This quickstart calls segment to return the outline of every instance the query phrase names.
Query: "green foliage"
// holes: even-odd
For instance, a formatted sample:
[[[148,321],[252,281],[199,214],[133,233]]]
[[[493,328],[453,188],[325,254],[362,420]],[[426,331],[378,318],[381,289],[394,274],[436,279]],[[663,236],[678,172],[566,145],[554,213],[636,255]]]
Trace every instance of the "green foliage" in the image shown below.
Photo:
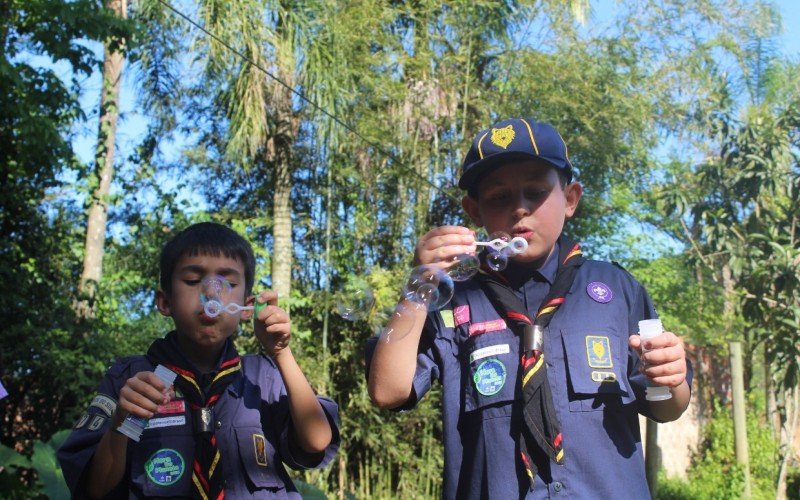
[[[703,499],[734,500],[741,498],[744,485],[744,473],[735,458],[733,424],[729,408],[717,404],[712,418],[704,427],[702,440],[698,449],[693,456],[686,481],[660,477],[656,499],[661,500]],[[772,436],[769,426],[765,425],[761,416],[749,411],[747,418],[748,448],[753,498],[767,500],[775,497],[776,485],[779,463],[778,458],[778,444]]]
[[[0,491],[14,498],[35,498],[66,499],[70,497],[61,469],[56,460],[56,450],[60,447],[71,431],[69,428],[58,432],[47,442],[38,441],[34,444],[32,456],[29,458],[7,447],[0,445]],[[19,472],[24,471],[34,471],[38,478],[32,489],[25,485],[19,478]]]

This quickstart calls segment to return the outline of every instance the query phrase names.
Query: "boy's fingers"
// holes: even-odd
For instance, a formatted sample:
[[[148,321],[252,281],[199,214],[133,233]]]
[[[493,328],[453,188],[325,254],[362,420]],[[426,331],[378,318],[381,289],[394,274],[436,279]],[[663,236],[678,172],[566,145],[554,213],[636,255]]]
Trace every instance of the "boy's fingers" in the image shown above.
[[[644,346],[647,349],[659,349],[678,345],[680,342],[680,338],[671,332],[664,332],[663,334],[656,337],[650,338],[645,341]]]
[[[668,377],[679,375],[685,376],[686,370],[685,362],[677,360],[671,362],[659,365],[649,365],[643,369],[645,374],[652,379]]]
[[[628,342],[629,346],[634,349],[639,350],[641,347],[641,339],[639,335],[631,335]]]
[[[681,360],[685,357],[683,351],[677,346],[670,347],[659,348],[643,353],[641,358],[649,365],[660,365],[671,362]]]

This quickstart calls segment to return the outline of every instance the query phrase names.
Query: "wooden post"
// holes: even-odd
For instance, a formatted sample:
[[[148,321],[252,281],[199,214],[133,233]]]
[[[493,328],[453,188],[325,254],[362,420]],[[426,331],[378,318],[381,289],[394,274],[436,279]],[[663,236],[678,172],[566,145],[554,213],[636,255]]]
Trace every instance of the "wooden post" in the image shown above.
[[[658,423],[650,419],[646,419],[645,465],[646,478],[651,497],[656,497],[658,473],[661,468],[661,451],[658,445]]]
[[[737,461],[742,467],[744,471],[745,482],[743,494],[743,499],[751,499],[751,491],[747,434],[746,425],[746,403],[744,389],[743,362],[742,355],[742,347],[740,342],[730,342],[731,370],[733,405],[734,437],[735,441],[735,449]]]

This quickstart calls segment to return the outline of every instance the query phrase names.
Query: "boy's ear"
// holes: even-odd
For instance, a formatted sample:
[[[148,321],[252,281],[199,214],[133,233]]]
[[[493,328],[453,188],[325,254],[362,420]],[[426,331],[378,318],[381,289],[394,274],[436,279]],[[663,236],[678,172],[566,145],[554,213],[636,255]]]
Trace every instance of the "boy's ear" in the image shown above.
[[[158,310],[162,315],[167,317],[171,317],[171,302],[166,292],[160,288],[156,291],[156,305]]]
[[[479,227],[483,227],[477,200],[476,200],[466,194],[462,199],[462,207],[468,215],[474,224]]]
[[[254,310],[245,310],[241,311],[240,322],[245,322],[250,320],[254,313]],[[251,294],[245,301],[245,306],[254,306],[255,302],[255,296]]]
[[[582,185],[578,182],[572,182],[565,187],[566,205],[565,216],[566,214],[566,219],[570,219],[574,215],[583,193]]]

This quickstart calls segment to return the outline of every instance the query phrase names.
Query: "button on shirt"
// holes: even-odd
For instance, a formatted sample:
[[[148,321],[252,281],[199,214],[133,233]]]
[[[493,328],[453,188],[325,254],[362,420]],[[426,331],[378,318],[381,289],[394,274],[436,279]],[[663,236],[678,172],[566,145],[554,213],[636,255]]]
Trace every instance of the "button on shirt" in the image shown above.
[[[214,428],[222,459],[226,498],[301,498],[284,468],[284,464],[298,470],[322,467],[332,460],[339,446],[338,406],[328,398],[318,397],[333,431],[333,440],[323,454],[309,455],[294,445],[291,439],[289,407],[285,387],[278,371],[272,360],[262,355],[242,356],[242,374],[230,384],[213,408]],[[189,405],[177,393],[174,401],[151,419],[139,442],[128,442],[126,475],[110,496],[114,498],[190,497],[195,442]],[[77,422],[73,431],[57,454],[67,483],[75,498],[85,498],[85,475],[99,440],[109,427],[111,408],[93,404]],[[98,396],[103,401],[115,402],[125,381],[139,371],[152,371],[154,367],[143,355],[122,359],[109,369],[100,386]],[[94,427],[91,422],[101,422]]]
[[[457,283],[451,309],[429,313],[420,343],[411,399],[398,411],[413,408],[435,381],[441,382],[445,465],[443,494],[445,498],[649,498],[644,469],[638,414],[650,415],[644,396],[645,378],[639,371],[638,356],[627,345],[629,334],[638,331],[638,320],[656,317],[648,293],[626,271],[605,262],[587,261],[580,268],[565,301],[546,330],[544,347],[550,386],[564,438],[565,465],[556,465],[534,454],[539,470],[533,489],[517,455],[516,438],[520,433],[519,380],[520,339],[506,326],[475,280]],[[557,269],[557,248],[542,267],[535,271],[512,265],[504,272],[532,318],[553,283]],[[368,367],[372,348],[367,348]]]

